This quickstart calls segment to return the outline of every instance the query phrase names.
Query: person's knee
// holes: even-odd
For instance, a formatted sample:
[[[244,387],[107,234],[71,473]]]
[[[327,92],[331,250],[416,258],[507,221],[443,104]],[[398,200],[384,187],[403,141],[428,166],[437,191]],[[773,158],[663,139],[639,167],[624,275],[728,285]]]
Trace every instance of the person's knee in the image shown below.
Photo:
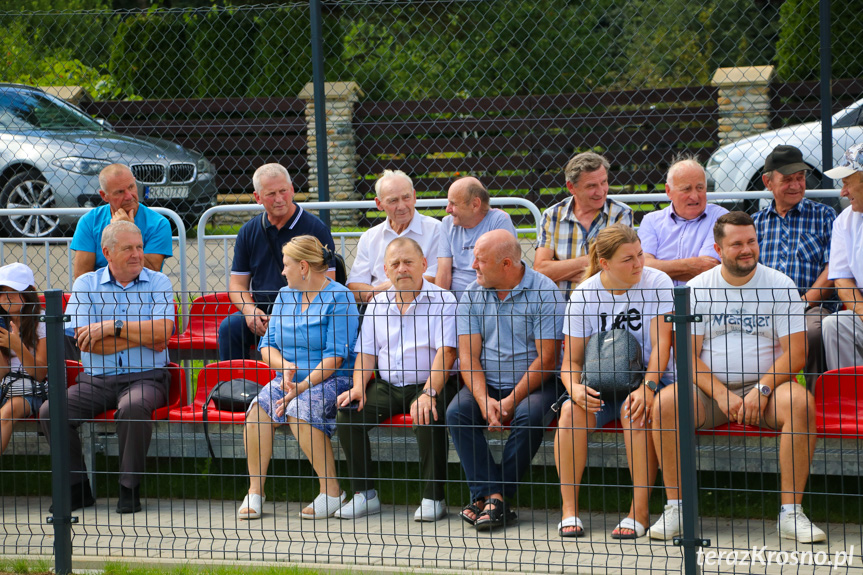
[[[796,383],[788,383],[788,389],[786,402],[786,408],[790,414],[796,428],[805,427],[815,427],[815,419],[816,415],[815,402],[814,398],[811,393]]]
[[[50,413],[49,402],[45,401],[41,406],[39,410],[39,417],[41,421],[46,422],[50,420]]]

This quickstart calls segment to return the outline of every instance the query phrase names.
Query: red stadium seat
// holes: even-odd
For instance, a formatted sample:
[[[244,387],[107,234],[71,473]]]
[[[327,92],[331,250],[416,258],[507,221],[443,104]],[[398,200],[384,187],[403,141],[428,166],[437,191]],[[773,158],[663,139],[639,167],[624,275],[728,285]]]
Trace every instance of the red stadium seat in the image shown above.
[[[172,421],[203,422],[203,411],[204,403],[210,392],[218,382],[241,378],[256,382],[262,386],[270,382],[277,373],[264,363],[252,360],[230,360],[207,365],[199,372],[196,392],[192,405],[171,409],[167,418]],[[211,405],[207,413],[208,422],[219,423],[245,423],[245,413],[236,413],[217,410]]]
[[[224,319],[236,311],[226,292],[220,292],[202,296],[195,299],[190,306],[188,322],[183,332],[178,335],[174,335],[169,341],[168,348],[172,355],[172,359],[218,359],[218,327]]]
[[[853,366],[827,372],[821,375],[816,382],[813,391],[815,397],[816,415],[816,426],[821,437],[858,437],[863,436],[863,425],[861,421],[863,417],[863,366]]]
[[[65,312],[68,302],[72,294],[64,292],[62,295],[62,310]],[[45,294],[41,292],[37,295],[43,309],[45,308]]]

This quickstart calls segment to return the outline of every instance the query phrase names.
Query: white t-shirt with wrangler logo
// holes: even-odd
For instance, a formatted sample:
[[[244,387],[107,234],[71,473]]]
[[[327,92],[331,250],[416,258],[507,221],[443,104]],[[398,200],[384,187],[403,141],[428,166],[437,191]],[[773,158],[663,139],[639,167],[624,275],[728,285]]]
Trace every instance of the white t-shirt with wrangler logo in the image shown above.
[[[758,381],[782,353],[780,338],[805,330],[805,306],[801,300],[793,280],[775,269],[758,264],[755,274],[744,286],[732,286],[721,276],[721,266],[717,266],[693,278],[687,285],[691,287],[692,314],[702,314],[703,322],[692,324],[695,335],[704,335],[701,358],[717,379],[732,389],[740,389],[746,384]]]

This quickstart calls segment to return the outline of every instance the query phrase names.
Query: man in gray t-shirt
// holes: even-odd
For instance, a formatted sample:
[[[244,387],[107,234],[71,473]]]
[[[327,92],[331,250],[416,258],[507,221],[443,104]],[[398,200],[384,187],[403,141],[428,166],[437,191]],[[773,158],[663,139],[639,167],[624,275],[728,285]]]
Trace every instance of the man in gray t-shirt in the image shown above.
[[[448,202],[446,211],[449,215],[442,220],[441,241],[439,245],[437,273],[435,279],[435,284],[443,288],[452,290],[459,299],[468,285],[476,280],[476,271],[472,268],[474,257],[473,252],[475,243],[480,236],[487,232],[502,228],[517,237],[516,231],[508,214],[501,210],[490,208],[489,193],[479,180],[473,177],[464,177],[455,181],[448,190]]]

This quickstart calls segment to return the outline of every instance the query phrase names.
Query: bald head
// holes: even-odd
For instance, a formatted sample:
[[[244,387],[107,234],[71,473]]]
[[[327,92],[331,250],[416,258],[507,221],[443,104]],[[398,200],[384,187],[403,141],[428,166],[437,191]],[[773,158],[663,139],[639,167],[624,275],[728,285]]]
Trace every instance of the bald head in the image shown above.
[[[445,211],[452,216],[454,225],[469,229],[478,225],[489,211],[489,193],[483,184],[476,177],[463,177],[452,183],[447,194],[448,203]]]
[[[475,244],[473,269],[477,271],[477,281],[481,286],[492,289],[505,290],[514,288],[521,280],[524,274],[524,268],[521,264],[521,248],[517,239],[509,232],[505,230],[493,230],[482,235]]]
[[[522,254],[520,245],[517,239],[507,230],[497,229],[499,230],[493,230],[482,235],[477,242],[476,246],[480,246],[480,242],[484,242],[490,252],[498,262],[508,258],[514,262],[520,261]]]

